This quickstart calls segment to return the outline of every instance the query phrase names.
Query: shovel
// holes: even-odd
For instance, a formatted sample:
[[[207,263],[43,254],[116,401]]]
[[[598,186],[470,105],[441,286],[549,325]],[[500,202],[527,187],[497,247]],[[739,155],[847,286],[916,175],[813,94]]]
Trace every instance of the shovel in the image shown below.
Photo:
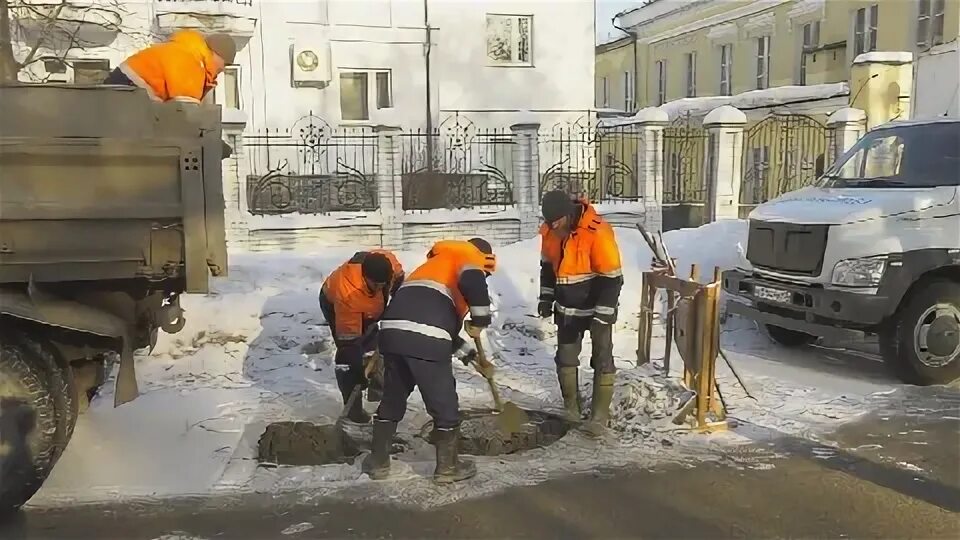
[[[497,418],[497,426],[502,436],[509,437],[514,433],[521,431],[524,425],[529,422],[529,416],[525,411],[512,402],[503,403],[494,380],[495,366],[487,359],[480,337],[473,337],[477,352],[477,358],[473,365],[481,375],[486,379],[493,397],[495,409],[498,413]]]

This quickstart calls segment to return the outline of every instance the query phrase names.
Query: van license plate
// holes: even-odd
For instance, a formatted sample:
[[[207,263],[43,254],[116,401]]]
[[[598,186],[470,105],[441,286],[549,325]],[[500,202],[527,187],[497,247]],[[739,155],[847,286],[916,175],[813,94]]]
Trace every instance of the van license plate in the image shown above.
[[[786,304],[792,304],[792,292],[760,286],[755,286],[755,296],[758,298],[769,301]]]

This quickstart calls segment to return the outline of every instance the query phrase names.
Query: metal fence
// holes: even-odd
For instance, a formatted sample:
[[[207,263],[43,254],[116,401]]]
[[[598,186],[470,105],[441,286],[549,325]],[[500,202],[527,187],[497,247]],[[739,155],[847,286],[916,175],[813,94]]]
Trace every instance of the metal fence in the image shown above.
[[[422,211],[445,208],[450,209],[485,207],[506,207],[514,204],[514,184],[512,180],[514,140],[510,132],[503,128],[483,129],[476,127],[472,121],[458,113],[449,117],[430,133],[423,130],[408,131],[400,134],[402,198],[404,210]]]
[[[629,125],[609,126],[586,117],[572,123],[554,125],[552,129],[541,131],[538,142],[540,163],[543,170],[540,179],[540,194],[557,189],[585,197],[594,202],[636,201],[642,198],[638,182],[638,153],[641,147],[641,134]]]
[[[743,177],[740,199],[741,205],[749,208],[788,192],[813,184],[816,180],[833,161],[833,157],[829,155],[830,142],[828,137],[830,132],[824,124],[814,117],[795,114],[772,114],[745,130],[742,165]]]
[[[702,127],[701,121],[687,114],[673,120],[664,130],[664,187],[663,194],[664,202],[670,204],[702,204],[706,202],[707,192],[707,175],[704,169],[708,138],[706,129]]]
[[[333,128],[321,118],[310,114],[299,119],[289,129],[269,129],[243,138],[252,173],[246,177],[246,195],[250,213],[257,215],[296,214],[318,214],[336,211],[359,211],[376,210],[379,206],[376,181],[378,137],[370,128]]]

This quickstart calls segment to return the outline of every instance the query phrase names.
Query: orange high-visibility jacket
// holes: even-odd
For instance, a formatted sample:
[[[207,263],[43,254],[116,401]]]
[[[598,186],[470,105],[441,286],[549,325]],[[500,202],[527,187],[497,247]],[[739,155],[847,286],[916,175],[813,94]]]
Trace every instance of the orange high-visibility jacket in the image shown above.
[[[479,327],[488,326],[491,321],[490,299],[485,274],[495,271],[496,261],[495,256],[485,254],[467,241],[441,241],[434,245],[427,256],[427,261],[412,272],[400,287],[387,309],[380,324],[379,344],[381,352],[437,361],[450,360],[454,348],[460,345],[459,335],[466,313],[470,313],[472,323]]]
[[[181,101],[195,103],[200,103],[207,91],[216,85],[216,74],[213,70],[213,53],[207,45],[203,35],[193,30],[184,30],[176,32],[167,42],[154,45],[135,54],[118,67],[135,85],[146,90],[151,99],[155,101]]]
[[[581,200],[581,217],[566,240],[561,238],[546,224],[541,225],[541,266],[540,301],[555,302],[555,309],[561,315],[571,317],[593,317],[610,320],[615,316],[623,281],[620,254],[613,228],[597,214],[594,208],[585,200]]]
[[[331,329],[338,340],[347,340],[361,338],[364,328],[364,321],[376,321],[382,316],[385,307],[388,291],[396,291],[396,286],[403,281],[403,268],[393,253],[383,250],[372,250],[367,252],[359,252],[329,275],[322,286],[322,292],[333,306],[335,315],[335,328]],[[393,271],[392,281],[383,292],[373,292],[368,289],[362,274],[362,263],[368,253],[380,253],[390,260]]]

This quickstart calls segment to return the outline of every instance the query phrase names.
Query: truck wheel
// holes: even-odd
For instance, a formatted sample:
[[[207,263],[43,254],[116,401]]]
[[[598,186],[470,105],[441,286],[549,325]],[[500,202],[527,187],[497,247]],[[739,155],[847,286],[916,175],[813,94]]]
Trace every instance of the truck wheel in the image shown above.
[[[5,338],[0,345],[0,479],[0,514],[5,514],[16,510],[28,500],[40,487],[52,469],[61,449],[57,443],[58,433],[58,418],[47,370],[25,347]]]
[[[960,284],[947,281],[931,281],[915,291],[900,308],[891,322],[891,331],[881,332],[880,341],[882,357],[892,373],[905,382],[918,385],[947,384],[960,377]]]
[[[74,430],[79,413],[79,405],[76,394],[75,383],[72,370],[57,348],[48,340],[37,334],[19,336],[23,346],[45,367],[57,414],[58,434],[63,439],[57,441],[60,446],[60,453],[64,450]]]
[[[798,347],[813,343],[818,337],[809,334],[769,324],[765,326],[770,337],[779,344],[786,347]]]

